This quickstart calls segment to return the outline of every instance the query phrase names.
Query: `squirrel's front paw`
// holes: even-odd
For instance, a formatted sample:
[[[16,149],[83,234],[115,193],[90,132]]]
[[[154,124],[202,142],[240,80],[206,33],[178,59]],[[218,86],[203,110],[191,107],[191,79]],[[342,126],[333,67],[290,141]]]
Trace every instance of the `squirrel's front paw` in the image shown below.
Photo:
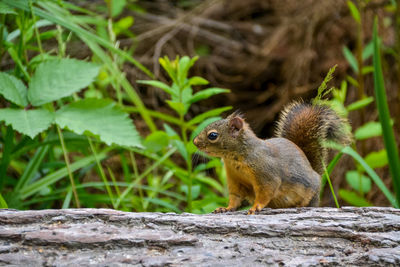
[[[262,206],[260,205],[256,205],[254,206],[248,210],[247,216],[248,215],[254,215],[258,212],[262,210]]]
[[[233,208],[228,208],[230,207],[224,208],[226,207],[219,207],[221,208],[217,208],[213,213],[223,213],[231,211],[235,211],[235,209]]]

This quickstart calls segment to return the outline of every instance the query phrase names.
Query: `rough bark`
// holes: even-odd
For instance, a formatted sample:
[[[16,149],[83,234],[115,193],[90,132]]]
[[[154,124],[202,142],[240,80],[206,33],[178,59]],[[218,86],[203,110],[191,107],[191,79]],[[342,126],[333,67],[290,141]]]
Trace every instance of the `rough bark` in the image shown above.
[[[347,207],[342,209],[326,208],[267,209],[256,215],[247,215],[243,212],[201,215],[165,213],[130,213],[105,209],[82,209],[26,211],[0,210],[0,265],[76,266],[83,265],[118,266],[131,265],[144,266],[226,266],[303,265],[400,265],[400,210],[389,208],[353,208]]]

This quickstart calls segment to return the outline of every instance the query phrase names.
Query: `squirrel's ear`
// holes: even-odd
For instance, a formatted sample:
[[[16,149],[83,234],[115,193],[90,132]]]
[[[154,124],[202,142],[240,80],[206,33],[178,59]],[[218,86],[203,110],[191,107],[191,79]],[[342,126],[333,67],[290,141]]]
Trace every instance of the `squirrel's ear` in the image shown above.
[[[242,118],[236,116],[236,117],[231,118],[229,121],[229,126],[231,133],[234,137],[236,137],[238,132],[243,128],[244,122]]]

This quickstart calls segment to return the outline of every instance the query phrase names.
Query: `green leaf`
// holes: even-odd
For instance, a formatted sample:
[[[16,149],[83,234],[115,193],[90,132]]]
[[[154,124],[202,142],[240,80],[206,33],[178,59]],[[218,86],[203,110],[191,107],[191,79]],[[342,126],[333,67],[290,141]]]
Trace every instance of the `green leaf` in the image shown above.
[[[144,84],[152,86],[158,88],[162,89],[162,90],[171,95],[177,95],[176,91],[175,93],[173,89],[174,88],[172,88],[166,84],[162,82],[153,80],[138,80],[137,82],[141,84]]]
[[[373,73],[374,69],[373,70],[373,66],[363,66],[362,69],[362,74],[365,75],[371,73]]]
[[[373,43],[371,40],[364,48],[362,54],[362,58],[364,62],[366,60],[373,55]]]
[[[377,17],[375,17],[373,29],[373,42],[374,46],[373,61],[374,71],[373,75],[374,79],[374,89],[379,118],[382,128],[384,143],[388,156],[389,167],[391,174],[394,188],[396,193],[397,205],[400,205],[400,160],[398,152],[398,146],[396,142],[391,122],[391,118],[389,110],[384,82],[383,73],[381,64],[380,51],[380,45],[378,39],[378,22]]]
[[[351,14],[355,21],[359,24],[361,24],[361,17],[359,12],[357,8],[352,1],[348,0],[350,1],[347,1],[348,6]]]
[[[104,99],[84,99],[65,106],[56,112],[56,123],[63,128],[67,127],[72,131],[78,134],[82,134],[86,131],[98,136],[104,142],[109,145],[113,143],[122,146],[132,146],[141,147],[140,137],[128,115],[119,108],[116,105],[113,101]]]
[[[57,100],[70,95],[86,87],[93,82],[94,78],[98,75],[99,70],[99,66],[92,63],[87,62],[74,59],[62,59],[58,60],[54,60],[46,61],[38,65],[37,69],[30,82],[28,96],[32,105],[37,106]]]
[[[188,122],[188,125],[193,125],[199,123],[203,121],[209,117],[217,116],[226,111],[232,109],[231,105],[227,107],[217,108],[198,115],[192,119]]]
[[[116,1],[110,0],[106,0],[107,3],[111,2],[111,15],[112,17],[116,17],[116,16],[120,15],[126,5],[126,0],[120,0]]]
[[[399,204],[397,203],[396,199],[386,186],[382,180],[376,173],[365,161],[357,152],[350,147],[346,147],[341,150],[341,152],[349,155],[360,164],[364,168],[366,172],[374,182],[389,201],[393,207],[398,208]]]
[[[206,184],[210,186],[210,188],[212,188],[216,190],[221,193],[225,191],[224,190],[223,186],[214,179],[209,177],[198,175],[197,174],[194,178],[194,180],[198,181],[204,184]]]
[[[340,189],[339,192],[339,196],[344,200],[350,204],[355,206],[362,207],[371,206],[373,205],[364,198],[358,195],[357,193],[350,191],[342,189]]]
[[[114,23],[113,27],[115,35],[117,35],[127,30],[132,26],[134,22],[134,18],[131,16],[127,16],[123,18]],[[112,1],[115,2],[117,1]]]
[[[366,155],[364,159],[369,166],[374,169],[375,168],[383,167],[387,165],[388,163],[388,157],[385,149],[383,149],[379,151],[373,151]]]
[[[41,109],[32,110],[16,109],[7,108],[3,109],[0,109],[0,121],[4,121],[8,125],[12,125],[13,129],[32,138],[33,139],[36,135],[45,130],[49,128],[54,121],[54,114],[47,110]]]
[[[169,137],[166,132],[161,131],[157,131],[152,133],[145,138],[144,145],[148,150],[153,152],[157,152],[168,146],[169,142]]]
[[[4,98],[17,105],[24,107],[28,104],[27,97],[27,89],[25,85],[24,85],[22,81],[13,76],[3,72],[0,72],[0,94],[4,96]]]
[[[346,172],[346,180],[351,187],[358,192],[362,191],[364,193],[368,193],[371,189],[371,179],[368,177],[363,175],[357,171],[353,170],[355,171],[350,171]],[[361,185],[361,189],[360,187]]]
[[[0,208],[3,209],[7,209],[8,207],[8,206],[2,195],[0,193]]]
[[[172,100],[166,100],[167,104],[180,115],[183,115],[185,112],[185,105],[183,103],[171,101]]]
[[[366,98],[359,100],[350,104],[346,107],[347,111],[352,111],[357,110],[363,108],[368,105],[374,101],[374,98],[372,97],[366,97]]]
[[[359,72],[357,59],[354,56],[350,50],[345,45],[343,48],[343,54],[351,67],[354,71],[356,73],[358,73]]]
[[[192,188],[192,200],[194,200],[198,198],[200,194],[200,189],[201,189],[200,185],[193,185]],[[183,193],[187,196],[188,192],[188,186],[186,185],[181,185],[181,187],[180,188]]]
[[[0,2],[0,14],[13,14],[17,15],[17,14],[11,7],[4,3]]]
[[[206,99],[214,95],[222,93],[227,93],[231,91],[227,89],[217,88],[209,88],[200,91],[194,94],[192,98],[190,99],[190,103],[194,103],[201,100]]]
[[[187,77],[189,69],[191,68],[198,59],[198,57],[196,56],[190,59],[188,56],[183,56],[179,61],[177,72],[178,84],[181,86],[183,86]]]
[[[173,129],[167,124],[165,123],[163,124],[165,131],[169,137],[178,137],[179,139],[179,136],[174,129]]]
[[[182,156],[185,160],[186,161],[188,161],[189,158],[188,153],[184,144],[181,140],[172,140],[172,144],[176,147],[178,151]]]
[[[193,76],[195,77],[190,78],[188,82],[190,86],[195,85],[206,85],[210,83],[207,80],[203,78],[198,76]]]
[[[159,58],[159,62],[160,64],[168,74],[171,79],[173,82],[174,83],[178,84],[176,70],[167,56],[164,56],[164,58]]]
[[[354,136],[357,140],[362,140],[367,139],[372,137],[381,136],[382,134],[382,128],[380,123],[371,121],[366,123],[360,127],[355,131]]]

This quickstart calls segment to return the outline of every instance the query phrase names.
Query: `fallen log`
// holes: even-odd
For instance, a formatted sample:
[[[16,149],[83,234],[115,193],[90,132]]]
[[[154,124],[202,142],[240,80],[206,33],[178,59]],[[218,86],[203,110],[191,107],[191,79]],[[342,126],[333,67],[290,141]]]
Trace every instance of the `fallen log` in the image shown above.
[[[106,209],[81,209],[22,211],[10,210],[0,210],[0,265],[53,266],[76,266],[80,265],[121,266],[125,265],[150,266],[254,266],[277,265],[400,265],[400,210],[389,208],[363,208],[345,207],[341,209],[328,208],[265,209],[259,215],[246,215],[244,211],[221,214],[208,214],[204,215],[165,213],[132,213]]]

